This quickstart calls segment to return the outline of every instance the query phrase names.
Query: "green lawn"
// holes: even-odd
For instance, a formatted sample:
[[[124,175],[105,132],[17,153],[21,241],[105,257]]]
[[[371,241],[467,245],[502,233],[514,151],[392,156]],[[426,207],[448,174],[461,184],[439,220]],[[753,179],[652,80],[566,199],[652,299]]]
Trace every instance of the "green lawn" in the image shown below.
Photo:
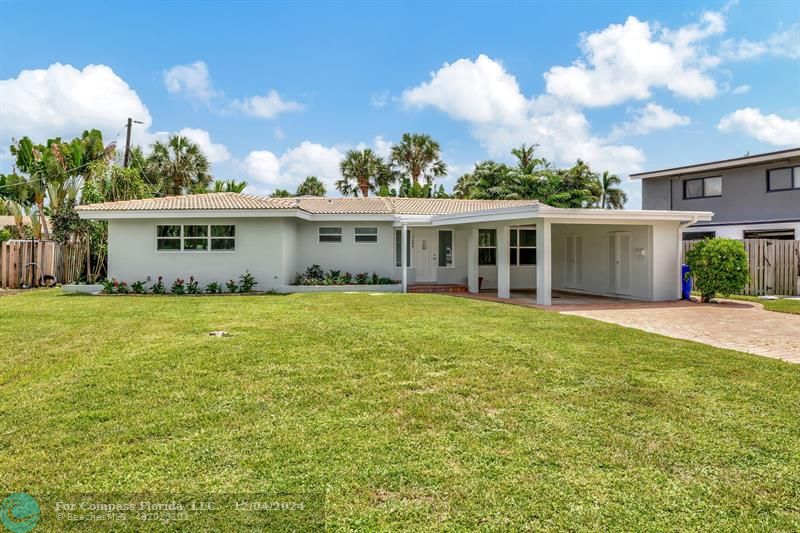
[[[62,492],[169,493],[259,493],[294,496],[322,504],[328,529],[482,530],[510,529],[589,530],[800,530],[800,366],[659,336],[586,319],[520,307],[437,295],[316,294],[287,296],[161,297],[64,296],[54,290],[0,297],[0,489],[43,495]],[[230,330],[232,337],[213,338],[209,330]]]
[[[790,299],[782,298],[778,300],[765,300],[754,296],[730,295],[725,298],[756,302],[761,303],[766,310],[792,314],[800,314],[800,299]]]

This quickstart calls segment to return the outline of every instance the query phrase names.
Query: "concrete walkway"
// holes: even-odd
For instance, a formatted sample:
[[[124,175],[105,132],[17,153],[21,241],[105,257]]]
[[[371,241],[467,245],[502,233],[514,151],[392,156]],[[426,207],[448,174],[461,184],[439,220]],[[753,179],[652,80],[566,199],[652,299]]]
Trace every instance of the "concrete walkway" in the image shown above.
[[[687,303],[681,306],[669,305],[646,308],[640,306],[562,311],[562,313],[596,319],[667,336],[699,342],[715,346],[783,360],[800,365],[800,315],[796,315],[767,311],[758,303],[726,300],[716,304]]]

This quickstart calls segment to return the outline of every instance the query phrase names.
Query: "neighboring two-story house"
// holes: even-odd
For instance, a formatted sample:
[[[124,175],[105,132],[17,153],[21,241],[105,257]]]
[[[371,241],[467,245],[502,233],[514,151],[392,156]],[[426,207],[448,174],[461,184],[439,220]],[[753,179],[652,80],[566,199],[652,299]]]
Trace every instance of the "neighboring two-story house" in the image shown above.
[[[647,210],[712,211],[714,215],[712,221],[696,223],[684,231],[684,239],[689,240],[715,236],[742,239],[764,238],[775,239],[800,239],[800,147],[791,149],[725,160],[633,174],[630,179],[642,179],[642,208]]]

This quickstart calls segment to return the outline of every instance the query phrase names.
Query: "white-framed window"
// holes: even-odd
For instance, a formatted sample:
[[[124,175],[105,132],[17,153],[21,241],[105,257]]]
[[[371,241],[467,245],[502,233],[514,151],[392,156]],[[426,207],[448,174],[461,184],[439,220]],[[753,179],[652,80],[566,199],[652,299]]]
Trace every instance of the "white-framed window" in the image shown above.
[[[395,229],[395,266],[399,269],[402,265],[402,229]],[[413,233],[408,232],[407,239],[407,267],[411,268],[412,261],[413,237]]]
[[[510,228],[510,265],[515,266],[521,266],[536,265],[536,229],[514,228]]]
[[[341,243],[342,239],[342,227],[319,227],[318,232],[318,243]]]
[[[368,243],[369,244],[373,244],[378,242],[378,227],[355,227],[354,232],[354,242],[358,244]]]
[[[494,229],[479,229],[478,237],[479,266],[496,266],[497,250],[497,231]]]
[[[225,252],[235,251],[235,225],[191,224],[161,224],[156,226],[156,250],[167,252],[206,252],[210,251]]]
[[[438,266],[446,268],[454,266],[454,256],[453,252],[454,248],[454,234],[453,230],[438,230]]]

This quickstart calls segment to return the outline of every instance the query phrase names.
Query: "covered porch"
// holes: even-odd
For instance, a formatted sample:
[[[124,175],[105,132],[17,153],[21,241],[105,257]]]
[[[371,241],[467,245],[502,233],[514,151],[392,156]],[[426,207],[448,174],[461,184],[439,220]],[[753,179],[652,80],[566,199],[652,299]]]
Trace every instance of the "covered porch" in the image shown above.
[[[415,231],[413,251],[436,244],[419,242],[419,235],[429,238],[439,229],[463,236],[461,246],[456,246],[458,239],[452,237],[449,248],[436,247],[452,255],[452,263],[462,266],[444,280],[426,280],[433,284],[463,284],[471,295],[489,295],[502,300],[527,299],[541,306],[572,303],[579,305],[590,303],[592,297],[642,301],[667,301],[680,299],[680,255],[681,231],[693,218],[685,213],[542,208],[533,213],[529,209],[508,209],[474,215],[453,215],[436,217],[419,232],[420,226],[404,224],[400,227],[402,263],[411,267],[408,254],[412,253],[410,232]],[[402,268],[404,288],[409,288],[409,268]],[[414,268],[419,269],[422,262],[415,255]],[[413,280],[411,285],[418,285],[418,280]]]

